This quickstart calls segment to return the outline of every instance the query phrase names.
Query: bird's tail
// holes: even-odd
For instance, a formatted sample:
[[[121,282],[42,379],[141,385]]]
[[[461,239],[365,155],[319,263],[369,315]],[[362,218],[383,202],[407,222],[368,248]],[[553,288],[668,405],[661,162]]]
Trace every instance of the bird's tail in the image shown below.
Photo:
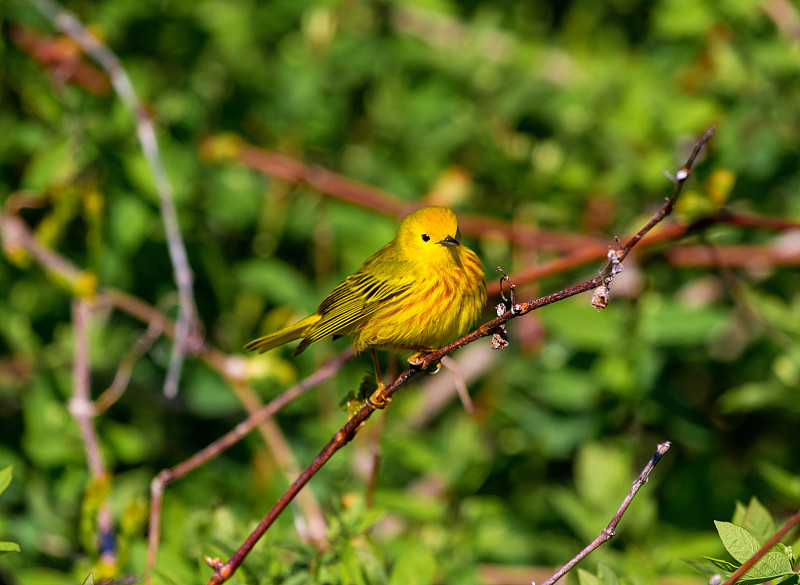
[[[254,340],[245,345],[244,349],[255,351],[262,353],[291,341],[305,336],[309,329],[322,317],[315,313],[306,318],[283,329],[273,333]]]

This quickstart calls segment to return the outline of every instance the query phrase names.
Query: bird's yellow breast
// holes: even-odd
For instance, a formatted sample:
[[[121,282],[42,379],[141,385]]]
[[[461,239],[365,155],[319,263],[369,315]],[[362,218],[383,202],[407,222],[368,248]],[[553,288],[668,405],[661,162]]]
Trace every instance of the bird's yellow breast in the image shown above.
[[[457,261],[433,264],[422,262],[414,266],[414,283],[409,287],[408,291],[354,327],[353,334],[353,343],[357,352],[370,346],[413,350],[417,351],[434,349],[444,346],[465,333],[476,323],[486,302],[486,290],[483,270],[479,259],[469,248],[459,247]]]

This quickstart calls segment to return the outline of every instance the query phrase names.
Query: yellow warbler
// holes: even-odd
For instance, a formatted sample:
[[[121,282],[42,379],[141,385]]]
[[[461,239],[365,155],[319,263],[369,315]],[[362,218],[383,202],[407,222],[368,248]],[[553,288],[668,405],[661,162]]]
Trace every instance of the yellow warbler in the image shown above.
[[[481,262],[472,250],[461,244],[457,218],[450,208],[430,206],[418,209],[402,218],[395,238],[367,259],[358,271],[349,276],[326,297],[313,314],[286,328],[248,343],[245,349],[263,352],[293,340],[303,338],[293,355],[298,355],[311,344],[327,336],[352,335],[355,351],[369,349],[374,361],[380,391],[382,387],[374,347],[413,350],[420,355],[443,346],[466,332],[477,321],[486,302],[486,287]]]

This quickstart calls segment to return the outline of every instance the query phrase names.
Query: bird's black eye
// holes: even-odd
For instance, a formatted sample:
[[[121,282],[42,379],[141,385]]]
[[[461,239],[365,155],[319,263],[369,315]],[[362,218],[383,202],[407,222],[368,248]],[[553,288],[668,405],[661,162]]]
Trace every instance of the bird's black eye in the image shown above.
[[[424,242],[428,242],[430,240],[430,236],[427,234],[422,234],[421,237]]]

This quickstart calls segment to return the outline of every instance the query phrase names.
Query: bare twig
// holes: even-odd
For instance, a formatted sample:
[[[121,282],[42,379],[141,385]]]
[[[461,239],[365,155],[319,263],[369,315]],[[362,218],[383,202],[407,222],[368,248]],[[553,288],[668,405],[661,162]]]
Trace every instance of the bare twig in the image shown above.
[[[158,323],[150,323],[145,332],[138,337],[134,344],[122,358],[119,363],[115,376],[111,384],[95,401],[95,416],[99,415],[107,410],[122,396],[127,388],[136,361],[150,349],[162,332]]]
[[[465,410],[469,414],[474,414],[475,408],[467,388],[464,376],[457,362],[448,356],[445,356],[441,361],[442,365],[449,370],[452,375],[457,394]]]
[[[73,301],[72,307],[75,342],[75,358],[73,370],[73,382],[74,394],[69,403],[69,411],[75,418],[79,425],[86,450],[90,469],[94,478],[102,478],[107,474],[101,456],[92,420],[93,416],[93,408],[90,397],[90,383],[88,345],[88,325],[90,310],[86,300],[78,298]]]
[[[93,422],[94,410],[90,395],[90,378],[88,344],[88,326],[90,311],[88,303],[83,298],[76,298],[72,303],[73,325],[75,340],[75,358],[73,368],[73,387],[74,393],[69,403],[69,410],[77,422],[86,451],[89,467],[94,481],[99,483],[107,480],[107,471],[102,459]],[[115,560],[113,525],[110,508],[105,498],[98,508],[97,524],[99,535],[98,544],[99,552],[104,563],[113,565]]]
[[[298,493],[316,473],[333,455],[353,438],[362,424],[375,410],[372,406],[367,405],[351,417],[348,421],[334,436],[310,465],[306,468],[281,497],[234,554],[227,562],[213,561],[209,563],[215,571],[208,583],[218,585],[229,579],[253,547],[280,514],[290,503]],[[384,391],[383,396],[390,396],[401,385],[420,370],[408,368]]]
[[[622,504],[608,525],[597,538],[566,564],[553,574],[543,585],[552,585],[560,579],[578,563],[600,546],[612,539],[616,532],[616,528],[622,517],[627,510],[633,498],[642,486],[648,481],[651,471],[670,447],[671,443],[667,441],[658,445],[656,452],[635,481],[632,488],[625,498]]]
[[[445,406],[457,395],[458,391],[452,379],[444,376],[430,377],[422,384],[419,410],[409,414],[407,423],[410,428],[414,429],[423,427],[436,417]],[[473,344],[466,347],[453,358],[466,385],[489,370],[496,363],[497,353],[484,344]]]
[[[175,340],[164,385],[164,392],[169,397],[174,397],[177,392],[182,364],[186,354],[195,343],[192,339],[195,328],[195,307],[192,289],[193,278],[180,230],[170,181],[167,176],[160,152],[152,118],[140,101],[127,74],[116,55],[82,24],[74,14],[65,10],[53,0],[29,0],[39,11],[52,22],[53,26],[74,40],[82,49],[106,71],[116,92],[135,118],[138,138],[152,174],[160,202],[169,253],[172,262],[179,299],[180,310],[175,329]]]
[[[733,585],[743,576],[768,552],[793,528],[800,522],[800,508],[793,515],[753,556],[742,564],[722,585]]]
[[[378,403],[387,402],[400,386],[417,373],[440,361],[443,357],[462,347],[479,339],[491,335],[499,327],[511,320],[547,305],[610,283],[625,257],[650,230],[672,212],[685,183],[699,155],[713,134],[715,128],[709,127],[697,142],[689,158],[672,179],[675,184],[671,195],[643,228],[619,248],[596,277],[590,280],[533,301],[512,305],[510,309],[461,338],[442,348],[425,355],[421,362],[409,368],[379,394]],[[206,559],[214,571],[208,585],[219,585],[230,578],[256,543],[297,494],[330,458],[353,438],[362,424],[371,416],[375,408],[370,400],[350,418],[268,512],[231,558],[226,563],[216,559]]]
[[[650,248],[662,243],[677,240],[689,234],[701,231],[715,224],[724,224],[757,229],[766,229],[778,231],[791,230],[800,228],[800,222],[780,218],[752,215],[734,214],[722,209],[717,214],[703,218],[693,223],[675,223],[662,227],[655,233],[651,233],[645,241],[638,244],[639,248],[644,247]],[[570,252],[560,257],[542,264],[536,265],[514,274],[514,282],[519,286],[576,268],[601,259],[607,256],[608,248],[606,243],[595,242]],[[496,297],[500,291],[499,283],[490,283],[488,287],[489,297]],[[683,258],[676,253],[670,252],[667,259],[677,265],[683,265]],[[735,250],[735,246],[720,246],[722,252],[730,247]],[[770,259],[765,255],[759,255],[766,261]],[[784,260],[785,265],[794,264],[788,260]]]

